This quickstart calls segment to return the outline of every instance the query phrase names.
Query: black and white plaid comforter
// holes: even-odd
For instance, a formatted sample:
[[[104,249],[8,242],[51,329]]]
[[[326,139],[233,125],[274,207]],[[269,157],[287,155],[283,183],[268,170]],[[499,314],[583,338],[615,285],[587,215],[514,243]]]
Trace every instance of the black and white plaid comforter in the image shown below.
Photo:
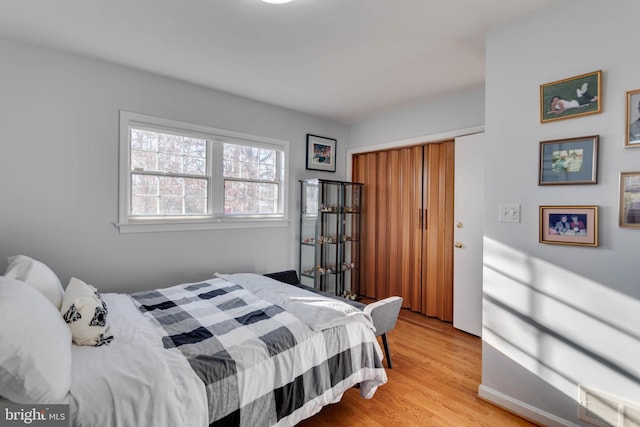
[[[350,321],[316,332],[297,317],[239,285],[219,278],[200,283],[180,285],[169,288],[131,294],[142,312],[156,321],[163,329],[164,348],[178,348],[187,359],[195,372],[205,384],[209,406],[209,419],[212,426],[291,426],[316,413],[325,405],[339,401],[343,392],[357,384],[361,384],[361,396],[370,398],[379,384],[386,382],[386,374],[381,364],[380,349],[373,333],[363,322]]]

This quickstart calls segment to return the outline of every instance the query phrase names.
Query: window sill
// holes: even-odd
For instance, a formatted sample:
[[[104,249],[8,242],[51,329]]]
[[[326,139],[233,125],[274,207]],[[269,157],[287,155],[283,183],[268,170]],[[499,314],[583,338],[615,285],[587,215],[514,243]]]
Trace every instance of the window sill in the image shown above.
[[[262,219],[258,220],[236,219],[215,220],[201,221],[186,221],[182,222],[174,221],[170,222],[164,221],[140,221],[120,223],[114,223],[114,226],[118,229],[121,234],[154,232],[195,231],[213,230],[236,229],[279,228],[288,227],[289,223],[288,219],[279,218],[277,219]]]

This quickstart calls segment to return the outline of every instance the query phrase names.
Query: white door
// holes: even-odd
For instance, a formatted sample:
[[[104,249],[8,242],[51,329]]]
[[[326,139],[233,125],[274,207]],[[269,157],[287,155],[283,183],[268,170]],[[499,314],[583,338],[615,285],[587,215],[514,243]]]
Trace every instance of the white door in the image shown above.
[[[454,327],[477,336],[481,336],[482,326],[482,287],[484,188],[484,133],[455,138],[455,186],[454,209],[454,277],[453,296],[454,304],[453,323]]]

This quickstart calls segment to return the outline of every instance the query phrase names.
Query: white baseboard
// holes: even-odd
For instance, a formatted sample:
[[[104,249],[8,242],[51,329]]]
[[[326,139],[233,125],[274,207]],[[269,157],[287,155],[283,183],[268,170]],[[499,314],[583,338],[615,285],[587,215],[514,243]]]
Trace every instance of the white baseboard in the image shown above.
[[[554,415],[504,394],[497,391],[484,385],[480,385],[478,391],[478,396],[482,399],[540,425],[550,427],[580,427],[579,425],[558,417]]]

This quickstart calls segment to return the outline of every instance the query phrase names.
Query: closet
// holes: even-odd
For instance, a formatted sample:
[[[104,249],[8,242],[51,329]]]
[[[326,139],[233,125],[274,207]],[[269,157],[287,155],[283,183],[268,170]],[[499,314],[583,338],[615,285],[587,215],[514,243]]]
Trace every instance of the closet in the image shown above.
[[[405,308],[447,321],[453,321],[453,232],[454,184],[454,141],[447,141],[374,152],[354,154],[352,161],[352,181],[364,183],[362,203],[362,228],[360,284],[360,292],[363,296],[379,299],[394,295],[403,296]]]

